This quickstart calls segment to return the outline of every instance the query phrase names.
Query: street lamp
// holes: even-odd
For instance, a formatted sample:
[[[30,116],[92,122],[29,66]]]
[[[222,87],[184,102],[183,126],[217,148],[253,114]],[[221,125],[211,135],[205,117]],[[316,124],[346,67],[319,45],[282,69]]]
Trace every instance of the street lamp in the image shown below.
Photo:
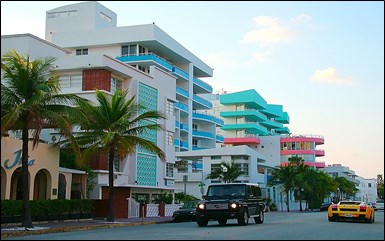
[[[225,178],[225,174],[226,174],[228,170],[226,166],[222,165],[221,166],[222,170],[224,173],[224,180]],[[225,182],[226,184],[226,181]]]

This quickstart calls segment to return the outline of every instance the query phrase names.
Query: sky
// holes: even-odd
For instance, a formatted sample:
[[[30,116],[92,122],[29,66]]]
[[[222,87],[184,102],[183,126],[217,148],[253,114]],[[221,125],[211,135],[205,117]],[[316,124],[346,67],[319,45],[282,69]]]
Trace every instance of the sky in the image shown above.
[[[316,159],[328,165],[339,164],[349,167],[355,174],[364,178],[376,178],[378,174],[384,175],[384,1],[379,1],[199,1],[98,1],[117,14],[117,27],[154,23],[191,52],[213,68],[213,77],[201,79],[212,85],[215,93],[219,91],[234,92],[251,89],[255,90],[270,104],[282,105],[290,118],[289,128],[292,134],[313,135],[323,136],[325,143],[316,148],[325,150],[325,156]],[[1,35],[29,33],[44,39],[45,34],[45,12],[58,7],[83,1],[1,1]]]

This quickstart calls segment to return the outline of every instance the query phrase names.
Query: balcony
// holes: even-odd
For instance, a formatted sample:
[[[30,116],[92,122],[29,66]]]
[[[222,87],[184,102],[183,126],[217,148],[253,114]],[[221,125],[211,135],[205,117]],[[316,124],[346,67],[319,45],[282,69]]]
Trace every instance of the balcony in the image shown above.
[[[219,143],[224,143],[225,138],[221,135],[217,134],[216,137],[216,142]]]
[[[212,93],[213,89],[212,86],[201,80],[195,77],[193,77],[193,82],[194,86],[193,86],[195,94],[196,93]]]
[[[252,109],[245,109],[247,110],[229,111],[224,111],[220,112],[220,116],[225,118],[238,117],[247,117],[247,119],[257,122],[264,121],[268,120],[267,119],[266,115],[263,114],[256,110]]]
[[[167,71],[172,71],[173,73],[173,65],[169,62],[162,58],[152,53],[148,54],[132,55],[130,55],[120,56],[115,58],[122,62],[132,64],[142,64],[143,66],[143,62],[149,62],[149,64],[147,64],[147,68],[148,67],[153,64]]]
[[[187,105],[185,104],[180,102],[176,102],[175,104],[175,108],[183,111],[187,113],[189,112],[189,109]]]
[[[193,97],[193,108],[196,109],[212,109],[212,103],[209,101],[203,98],[198,96],[199,95],[194,94]]]
[[[180,148],[184,150],[188,150],[189,148],[188,142],[184,141],[180,141]]]
[[[173,66],[172,68],[172,72],[176,74],[177,76],[181,77],[186,80],[189,80],[189,74],[186,72],[177,67]]]
[[[193,130],[193,134],[192,132],[194,138],[209,139],[213,139],[214,137],[213,133],[210,132],[205,130]]]
[[[189,128],[187,124],[183,123],[181,123],[180,126],[180,130],[182,131],[189,132]]]
[[[182,97],[187,98],[189,97],[189,92],[178,86],[176,86],[176,94],[177,94]]]
[[[255,137],[237,137],[235,138],[225,138],[224,141],[225,144],[232,144],[245,145],[249,144],[253,145],[260,144],[260,139]]]
[[[221,119],[213,115],[201,112],[193,112],[193,119],[205,121],[211,122],[216,124],[216,126],[220,127],[224,125],[224,121]]]
[[[241,124],[226,124],[220,129],[227,130],[246,130],[248,134],[249,133],[257,135],[268,135],[269,133],[267,129],[257,123],[243,123]]]

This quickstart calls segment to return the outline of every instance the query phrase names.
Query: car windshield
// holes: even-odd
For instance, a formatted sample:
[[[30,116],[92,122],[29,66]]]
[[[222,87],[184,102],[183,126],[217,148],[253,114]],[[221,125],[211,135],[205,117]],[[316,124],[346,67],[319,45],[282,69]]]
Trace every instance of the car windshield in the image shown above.
[[[186,202],[186,204],[185,202],[181,208],[187,209],[192,208],[196,208],[197,204],[197,202]]]
[[[207,197],[240,197],[245,195],[245,185],[217,185],[215,186],[210,186],[207,193]]]

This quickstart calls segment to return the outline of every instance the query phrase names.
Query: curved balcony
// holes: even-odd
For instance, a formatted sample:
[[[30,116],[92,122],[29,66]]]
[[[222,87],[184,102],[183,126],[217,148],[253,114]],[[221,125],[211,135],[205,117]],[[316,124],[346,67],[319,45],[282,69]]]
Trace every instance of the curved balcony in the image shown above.
[[[180,130],[182,131],[189,132],[189,128],[187,124],[183,123],[181,123],[180,126]]]
[[[180,148],[184,150],[188,150],[189,148],[188,142],[184,141],[180,141]]]
[[[229,111],[224,111],[220,112],[220,116],[225,118],[234,117],[247,117],[247,119],[257,122],[266,121],[267,119],[266,115],[263,114],[256,110],[252,109],[245,109],[247,110]]]
[[[217,134],[216,137],[216,142],[219,143],[224,143],[225,138],[221,135]]]
[[[292,135],[288,137],[285,137],[281,138],[280,142],[282,143],[289,142],[313,142],[318,145],[324,144],[324,137],[319,135]]]
[[[213,115],[205,113],[199,112],[193,112],[192,115],[193,119],[198,120],[206,121],[211,122],[216,124],[216,126],[220,127],[224,125],[224,121],[221,119]]]
[[[315,150],[281,150],[280,153],[282,155],[302,155],[300,154],[307,155],[315,155],[316,157],[325,156],[325,151],[323,150],[317,149],[313,149]]]
[[[175,102],[174,106],[175,106],[176,109],[178,109],[187,113],[189,112],[189,109],[187,105],[183,103],[179,102]]]
[[[186,72],[177,67],[173,66],[172,68],[172,72],[176,74],[177,76],[181,77],[186,80],[189,80],[189,74]]]
[[[193,130],[193,134],[192,132],[194,138],[208,139],[212,139],[214,138],[214,134],[208,131],[204,130]]]

